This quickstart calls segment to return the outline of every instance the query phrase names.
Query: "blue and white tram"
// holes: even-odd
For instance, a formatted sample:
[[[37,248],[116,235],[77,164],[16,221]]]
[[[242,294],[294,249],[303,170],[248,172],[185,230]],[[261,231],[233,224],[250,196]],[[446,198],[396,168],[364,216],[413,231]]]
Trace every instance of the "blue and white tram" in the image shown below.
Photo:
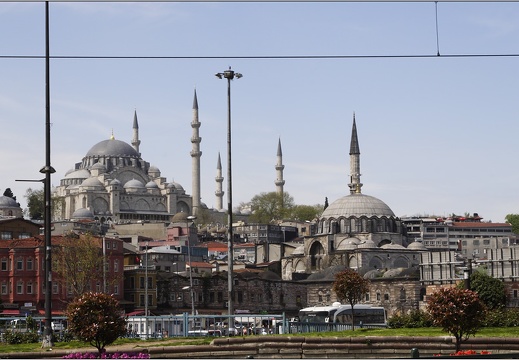
[[[351,305],[344,305],[338,302],[334,302],[331,306],[317,306],[305,308],[300,310],[298,315],[299,319],[299,323],[303,326],[306,324],[326,324],[321,331],[328,330],[336,330],[338,331],[352,328],[352,319],[356,327],[367,327],[371,328],[387,326],[387,317],[385,309],[381,307],[372,306],[367,304],[358,304],[353,306],[353,313]]]

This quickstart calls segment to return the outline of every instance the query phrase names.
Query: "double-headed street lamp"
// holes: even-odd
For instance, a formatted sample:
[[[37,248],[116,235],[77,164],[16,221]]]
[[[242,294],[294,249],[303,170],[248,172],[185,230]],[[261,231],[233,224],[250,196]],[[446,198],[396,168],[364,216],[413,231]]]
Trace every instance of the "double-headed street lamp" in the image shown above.
[[[233,240],[232,217],[232,183],[231,140],[231,82],[234,78],[238,79],[242,77],[242,73],[237,73],[230,69],[223,71],[225,72],[214,74],[220,79],[225,78],[228,82],[227,101],[228,99],[228,111],[227,152],[227,171],[228,187],[227,191],[228,207],[228,230],[227,234],[228,240],[228,314],[233,315]],[[229,328],[231,323],[229,322]]]

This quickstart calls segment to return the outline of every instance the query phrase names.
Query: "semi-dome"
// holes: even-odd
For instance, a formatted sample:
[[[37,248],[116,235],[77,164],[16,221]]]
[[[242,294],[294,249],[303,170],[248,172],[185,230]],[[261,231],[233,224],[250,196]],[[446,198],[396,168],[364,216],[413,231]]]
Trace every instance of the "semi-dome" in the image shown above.
[[[359,193],[355,193],[343,197],[335,201],[326,208],[322,215],[322,218],[334,218],[336,219],[340,217],[359,217],[363,216],[370,217],[380,217],[384,216],[389,217],[394,217],[395,215],[388,205],[376,198],[371,196]]]
[[[112,156],[123,157],[127,156],[132,157],[139,158],[138,152],[130,145],[126,142],[114,139],[110,139],[99,142],[95,145],[88,151],[86,155],[87,157],[94,156]]]
[[[18,203],[13,199],[11,197],[5,196],[1,195],[3,196],[0,196],[0,207],[4,208],[7,207],[19,207]]]

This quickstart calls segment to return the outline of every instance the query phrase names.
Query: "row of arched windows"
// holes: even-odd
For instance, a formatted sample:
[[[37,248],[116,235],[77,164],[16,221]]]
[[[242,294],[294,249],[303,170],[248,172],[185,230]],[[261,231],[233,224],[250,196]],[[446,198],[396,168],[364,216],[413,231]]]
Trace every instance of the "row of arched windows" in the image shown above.
[[[319,233],[325,233],[330,234],[343,233],[347,234],[352,233],[370,233],[391,232],[396,233],[400,232],[400,225],[394,218],[380,217],[382,218],[374,217],[369,218],[367,217],[361,217],[359,218],[353,217],[348,218],[330,219],[321,219],[319,223]]]

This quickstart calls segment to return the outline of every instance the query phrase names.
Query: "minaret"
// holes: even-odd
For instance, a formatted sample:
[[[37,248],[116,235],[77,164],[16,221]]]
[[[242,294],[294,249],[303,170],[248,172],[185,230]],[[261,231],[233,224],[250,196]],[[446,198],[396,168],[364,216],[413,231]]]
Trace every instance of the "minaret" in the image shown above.
[[[133,138],[131,143],[133,147],[139,155],[140,156],[141,155],[139,151],[139,146],[141,142],[139,139],[139,130],[137,116],[136,111],[136,109],[134,113],[133,128]]]
[[[199,210],[201,201],[201,197],[200,164],[200,160],[202,153],[200,150],[200,144],[202,140],[199,135],[199,131],[200,125],[198,113],[198,104],[197,99],[196,88],[194,93],[193,108],[193,119],[191,123],[191,126],[193,130],[191,139],[192,145],[192,151],[190,152],[192,159],[192,215],[196,215]]]
[[[353,123],[351,136],[350,149],[350,184],[348,184],[350,190],[350,194],[361,193],[362,184],[360,181],[361,172],[360,174],[360,152],[357,134],[357,131],[355,117],[355,112],[353,115]]]
[[[218,153],[217,169],[216,178],[215,176],[216,184],[216,189],[215,193],[216,197],[216,210],[220,211],[223,207],[223,200],[224,192],[222,189],[222,184],[224,179],[222,175],[222,167],[221,162],[220,153]]]
[[[283,187],[285,183],[283,179],[283,174],[284,166],[282,160],[282,151],[280,139],[278,141],[277,156],[277,160],[275,168],[276,170],[276,182],[275,180],[276,190],[277,194],[283,195]]]

